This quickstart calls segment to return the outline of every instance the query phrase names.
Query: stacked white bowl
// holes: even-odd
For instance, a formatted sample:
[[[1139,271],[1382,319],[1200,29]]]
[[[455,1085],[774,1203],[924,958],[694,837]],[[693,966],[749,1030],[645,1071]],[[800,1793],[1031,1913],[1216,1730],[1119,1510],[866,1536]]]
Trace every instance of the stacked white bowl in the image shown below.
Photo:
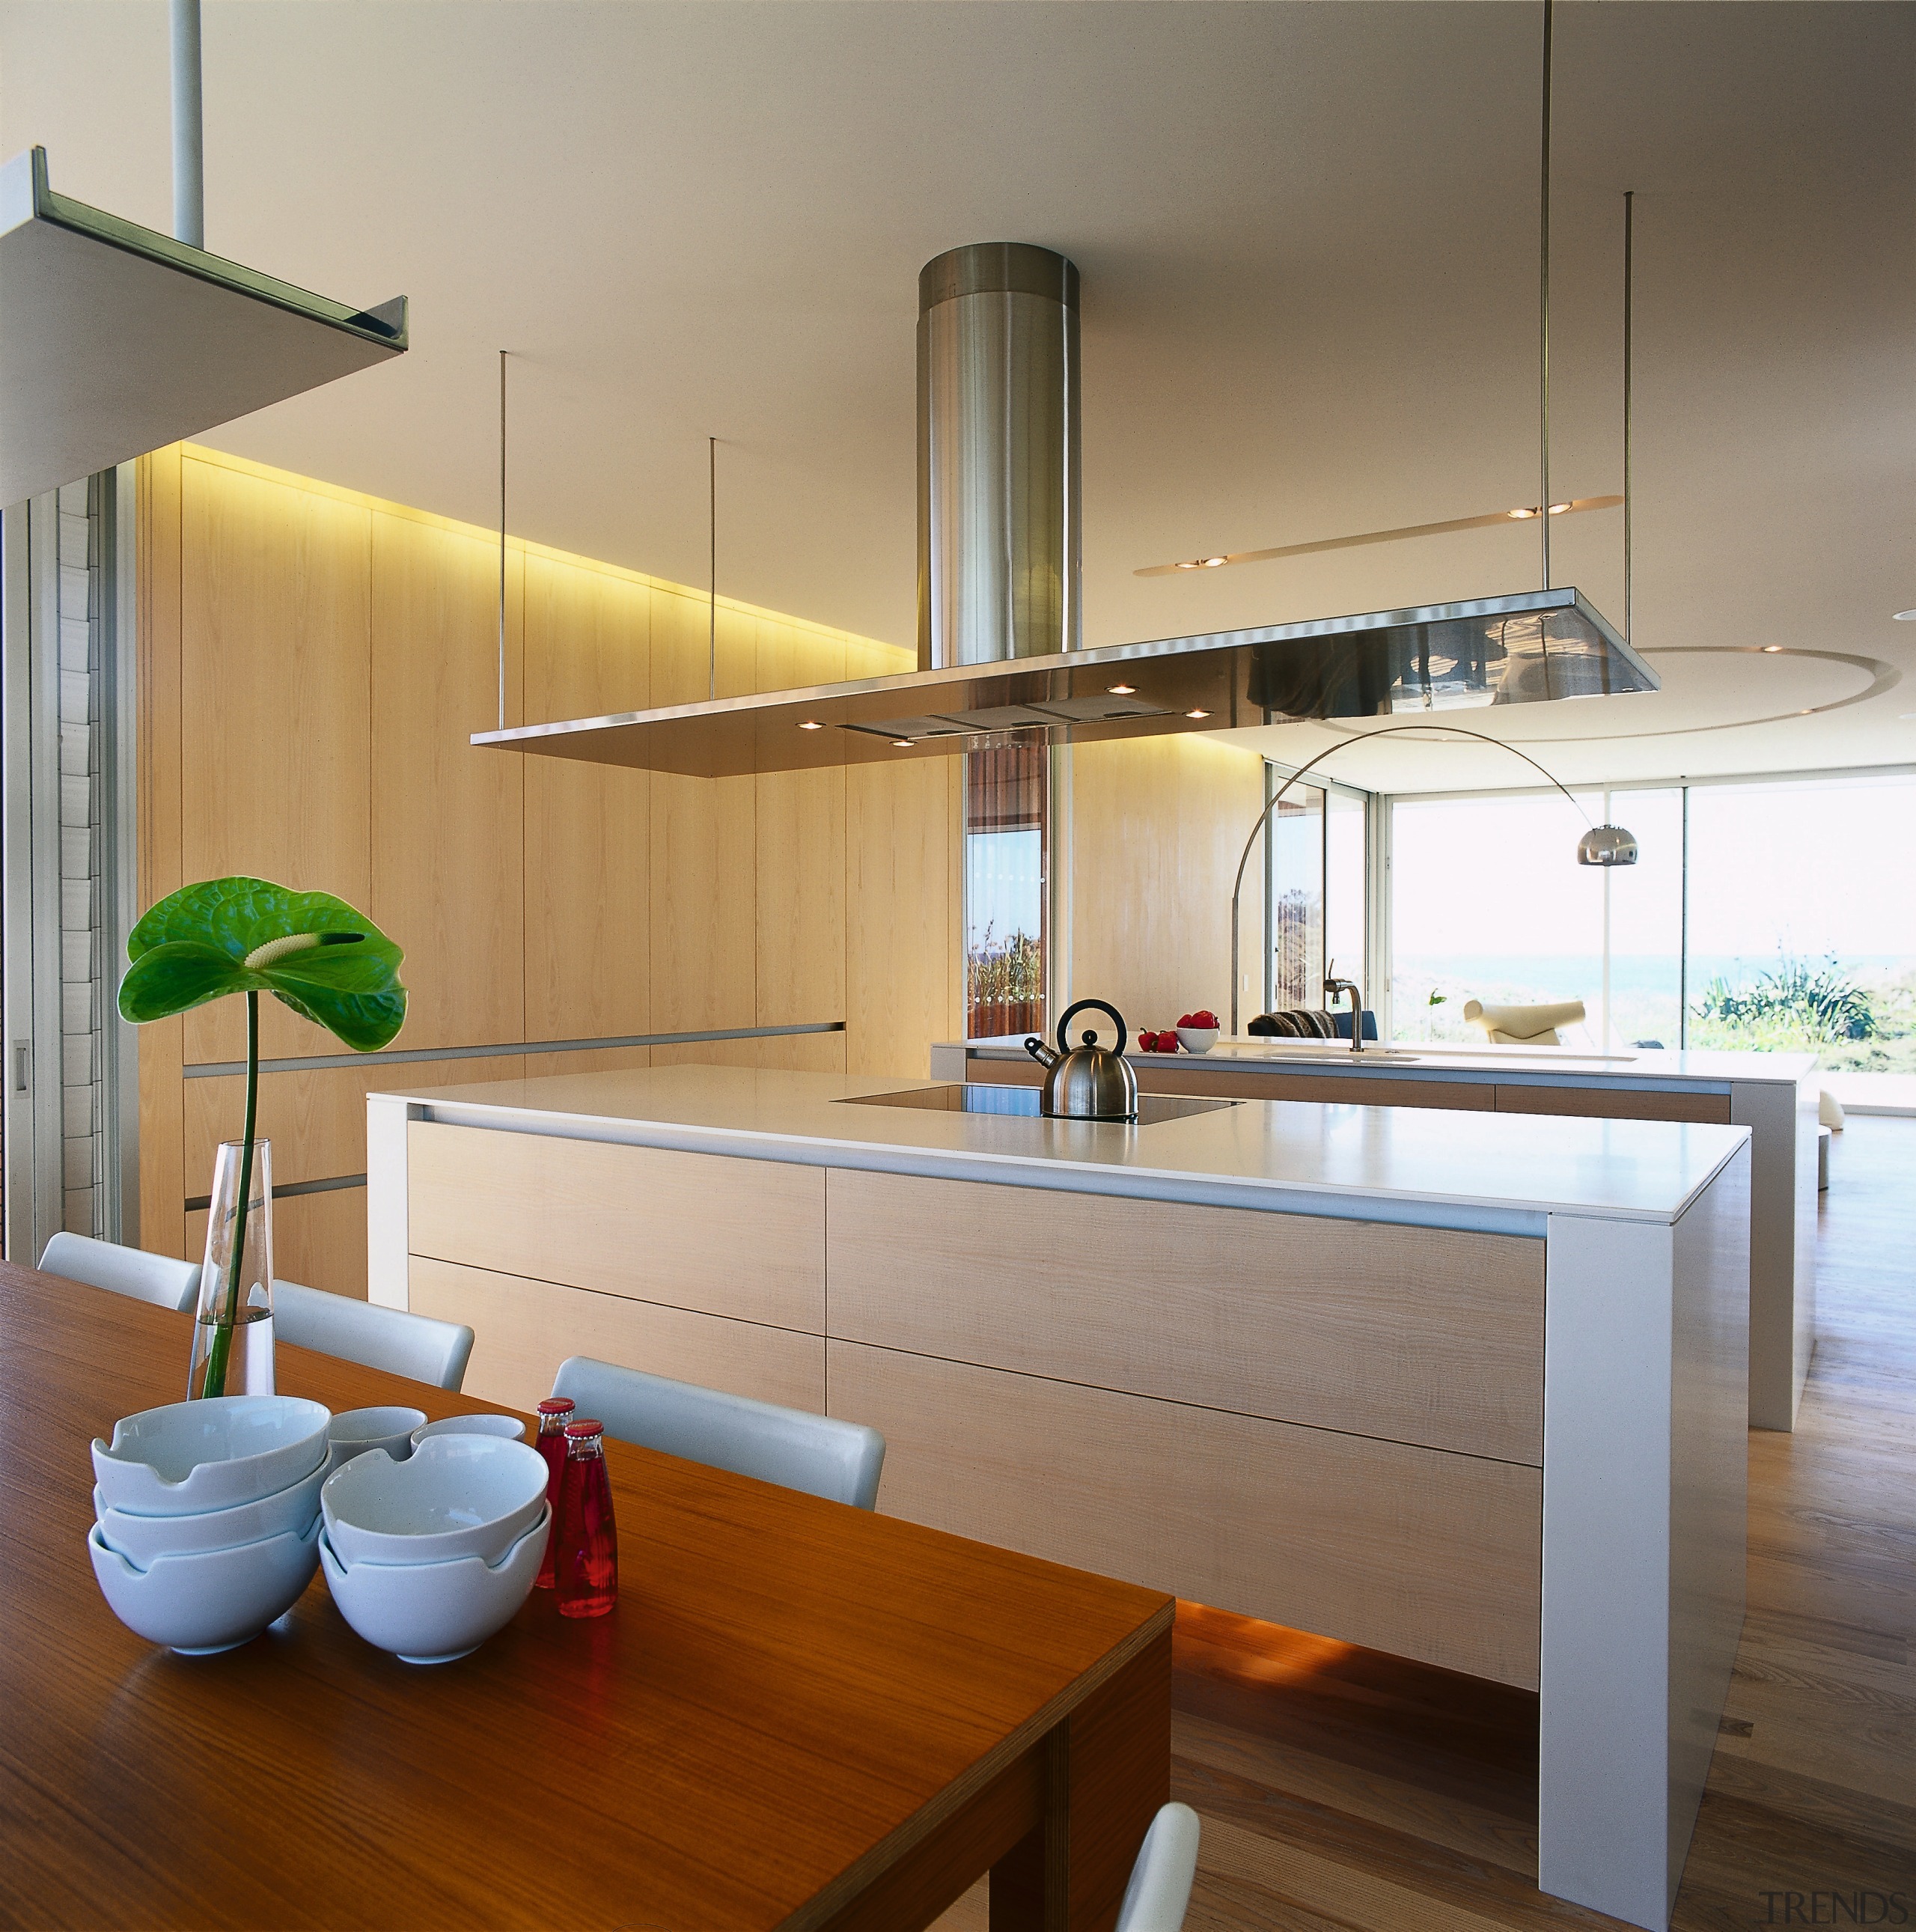
[[[408,1460],[397,1462],[385,1454],[363,1454],[333,1471],[322,1486],[319,1555],[331,1595],[348,1622],[364,1640],[411,1664],[442,1663],[466,1654],[511,1619],[530,1592],[543,1558],[550,1520],[545,1459],[523,1443],[491,1434],[423,1434]]]
[[[248,1641],[293,1606],[310,1581],[319,1561],[319,1495],[328,1467],[329,1411],[316,1402],[277,1395],[208,1398],[145,1411],[116,1423],[112,1442],[92,1442],[96,1522],[88,1536],[88,1550],[101,1589],[117,1616],[142,1636],[189,1655],[216,1653]]]

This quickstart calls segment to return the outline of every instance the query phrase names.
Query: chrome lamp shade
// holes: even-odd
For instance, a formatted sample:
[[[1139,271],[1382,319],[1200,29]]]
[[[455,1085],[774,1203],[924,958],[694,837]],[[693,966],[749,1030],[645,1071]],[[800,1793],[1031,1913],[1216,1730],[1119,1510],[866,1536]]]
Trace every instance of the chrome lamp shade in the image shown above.
[[[1639,844],[1633,834],[1621,827],[1606,824],[1588,829],[1578,841],[1577,862],[1580,866],[1604,867],[1633,866],[1639,861]]]

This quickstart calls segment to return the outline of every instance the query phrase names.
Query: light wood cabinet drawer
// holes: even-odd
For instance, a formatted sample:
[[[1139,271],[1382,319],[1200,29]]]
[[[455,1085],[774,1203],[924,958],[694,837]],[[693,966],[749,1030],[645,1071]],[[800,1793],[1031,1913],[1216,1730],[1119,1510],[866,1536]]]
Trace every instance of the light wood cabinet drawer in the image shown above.
[[[1168,1057],[1164,1066],[1137,1068],[1140,1091],[1270,1101],[1377,1106],[1405,1106],[1466,1111],[1493,1111],[1495,1090],[1491,1084],[1352,1073],[1231,1070],[1225,1062],[1200,1066]]]
[[[820,1337],[415,1256],[409,1263],[409,1306],[415,1312],[472,1326],[476,1336],[463,1392],[519,1411],[529,1411],[550,1393],[556,1369],[568,1356],[580,1354],[816,1413],[824,1408],[824,1345]]]
[[[1541,1465],[1544,1259],[1542,1240],[832,1169],[829,1180],[829,1333],[833,1338],[1516,1462]]]
[[[820,1168],[417,1121],[408,1126],[408,1249],[416,1255],[818,1334],[823,1331],[825,1179]]]
[[[1528,1688],[1537,1685],[1540,1628],[1541,1471],[832,1341],[827,1346],[831,1413],[877,1428],[888,1439],[880,1508],[941,1529],[1177,1593],[1180,1597]]]
[[[1732,1119],[1729,1094],[1611,1088],[1556,1088],[1501,1082],[1495,1088],[1499,1112],[1602,1118],[1729,1124]]]

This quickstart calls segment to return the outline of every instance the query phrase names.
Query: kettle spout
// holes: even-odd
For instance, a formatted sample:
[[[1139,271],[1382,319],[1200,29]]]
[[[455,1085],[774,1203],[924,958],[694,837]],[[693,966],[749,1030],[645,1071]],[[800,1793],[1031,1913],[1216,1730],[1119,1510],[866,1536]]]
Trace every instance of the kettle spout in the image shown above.
[[[1027,1036],[1023,1043],[1025,1051],[1041,1064],[1048,1069],[1057,1065],[1061,1056],[1037,1036]]]

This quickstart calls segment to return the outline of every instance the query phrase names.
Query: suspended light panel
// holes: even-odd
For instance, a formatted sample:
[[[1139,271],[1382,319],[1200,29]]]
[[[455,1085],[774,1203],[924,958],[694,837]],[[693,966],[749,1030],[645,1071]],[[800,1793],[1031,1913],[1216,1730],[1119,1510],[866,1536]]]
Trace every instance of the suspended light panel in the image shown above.
[[[315,295],[52,191],[44,148],[33,148],[0,167],[0,505],[10,505],[400,355],[407,349],[407,304],[403,296],[368,310]]]

